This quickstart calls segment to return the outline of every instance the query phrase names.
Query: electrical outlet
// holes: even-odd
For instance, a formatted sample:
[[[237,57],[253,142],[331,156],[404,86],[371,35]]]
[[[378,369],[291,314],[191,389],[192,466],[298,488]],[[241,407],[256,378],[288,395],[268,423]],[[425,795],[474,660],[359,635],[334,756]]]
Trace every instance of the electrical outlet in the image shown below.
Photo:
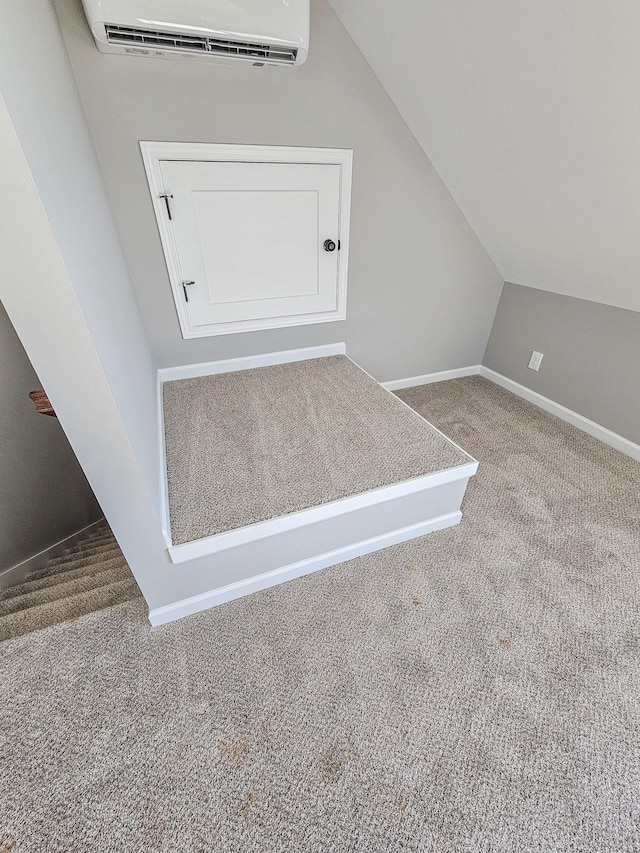
[[[539,370],[543,357],[543,353],[533,351],[530,359],[527,367],[535,371]]]

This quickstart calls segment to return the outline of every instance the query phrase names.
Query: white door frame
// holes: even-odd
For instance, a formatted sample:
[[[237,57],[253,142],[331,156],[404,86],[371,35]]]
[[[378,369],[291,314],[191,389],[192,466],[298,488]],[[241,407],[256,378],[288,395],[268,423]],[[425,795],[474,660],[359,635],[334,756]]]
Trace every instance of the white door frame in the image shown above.
[[[183,338],[190,338],[337,321],[346,319],[351,183],[352,169],[352,149],[309,148],[272,146],[141,141],[140,146],[181,330]],[[265,163],[318,164],[338,165],[340,169],[340,204],[339,219],[340,259],[338,270],[336,310],[320,314],[313,313],[194,327],[186,310],[182,292],[182,279],[174,236],[167,214],[166,189],[159,164],[165,160]]]

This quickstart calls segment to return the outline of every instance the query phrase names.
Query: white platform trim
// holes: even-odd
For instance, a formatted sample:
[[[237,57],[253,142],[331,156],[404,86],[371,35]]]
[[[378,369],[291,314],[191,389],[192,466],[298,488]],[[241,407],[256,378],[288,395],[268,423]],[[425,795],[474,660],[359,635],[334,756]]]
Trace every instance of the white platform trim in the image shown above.
[[[171,546],[171,530],[168,491],[164,414],[163,393],[163,381],[160,370],[157,374],[157,420],[158,442],[159,487],[162,533],[167,546]]]
[[[105,519],[101,518],[97,521],[68,536],[21,562],[7,569],[0,573],[0,590],[18,584],[30,573],[44,567],[49,560],[62,555],[64,551],[78,543],[93,532]]]
[[[356,511],[382,505],[389,505],[399,498],[429,491],[446,484],[462,480],[466,481],[477,472],[478,463],[469,456],[469,463],[377,489],[268,520],[168,548],[172,563],[178,564],[205,556],[222,552],[277,535],[300,529]]]
[[[407,409],[413,416],[426,423],[433,431],[437,433],[446,441],[459,452],[468,457],[471,462],[475,462],[477,467],[477,462],[462,448],[425,418],[418,412],[394,394],[393,389],[388,387],[388,384],[378,383],[382,387]],[[357,367],[368,375],[372,379],[377,382],[375,378],[363,368],[351,359],[348,359]],[[442,375],[443,374],[431,374],[431,376]],[[432,381],[443,381],[440,379],[436,379]],[[412,381],[410,380],[399,380],[402,381]],[[458,378],[450,376],[449,378]],[[430,383],[421,383],[425,385]],[[418,380],[418,377],[413,378]]]
[[[150,611],[149,618],[153,626],[169,623],[175,620],[213,607],[247,595],[346,561],[420,536],[458,524],[461,518],[461,511],[455,511],[450,513],[341,547],[317,556],[299,561],[174,603]]]
[[[245,370],[267,366],[346,354],[346,346],[344,342],[336,343],[269,353],[230,359],[176,366],[158,369],[158,373],[161,383],[171,381]]]
[[[216,578],[225,578],[214,588],[151,610],[149,618],[153,625],[159,625],[329,566],[459,523],[461,516],[460,508],[469,478],[476,473],[478,462],[462,451],[468,461],[454,467],[251,525],[179,545],[171,545],[169,537],[169,514],[162,403],[163,382],[345,354],[345,343],[321,346],[220,361],[162,369],[158,371],[159,435],[161,442],[163,525],[170,558],[178,571],[205,571],[214,586]],[[248,577],[243,576],[257,565],[263,570]]]
[[[606,444],[640,462],[640,445],[635,443],[568,408],[487,367],[481,366],[479,371],[480,375],[578,428]]]
[[[441,371],[433,373],[380,383],[389,391],[394,391],[426,384],[430,384],[453,379],[476,375],[480,374],[480,364],[471,366]]]

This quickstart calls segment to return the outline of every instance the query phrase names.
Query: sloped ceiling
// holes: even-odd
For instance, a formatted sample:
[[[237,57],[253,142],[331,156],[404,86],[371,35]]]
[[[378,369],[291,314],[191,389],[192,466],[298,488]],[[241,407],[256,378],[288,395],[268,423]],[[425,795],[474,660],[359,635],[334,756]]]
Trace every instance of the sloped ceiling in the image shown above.
[[[338,14],[507,281],[640,311],[640,2],[634,0],[468,0],[330,0]]]

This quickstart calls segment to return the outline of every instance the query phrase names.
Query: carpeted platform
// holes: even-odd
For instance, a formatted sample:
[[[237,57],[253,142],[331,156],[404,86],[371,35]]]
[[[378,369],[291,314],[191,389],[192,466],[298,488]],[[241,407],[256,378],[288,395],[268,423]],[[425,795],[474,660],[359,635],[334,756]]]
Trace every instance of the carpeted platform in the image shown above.
[[[172,542],[176,545],[467,463],[468,457],[343,355],[230,373],[169,382],[164,385],[165,435]]]
[[[148,627],[143,601],[131,601],[0,645],[1,720],[0,851],[39,851],[251,853],[499,853],[630,853],[640,850],[640,543],[639,464],[476,376],[403,392],[403,396],[481,461],[478,475],[469,483],[461,525],[346,563],[155,630]]]

